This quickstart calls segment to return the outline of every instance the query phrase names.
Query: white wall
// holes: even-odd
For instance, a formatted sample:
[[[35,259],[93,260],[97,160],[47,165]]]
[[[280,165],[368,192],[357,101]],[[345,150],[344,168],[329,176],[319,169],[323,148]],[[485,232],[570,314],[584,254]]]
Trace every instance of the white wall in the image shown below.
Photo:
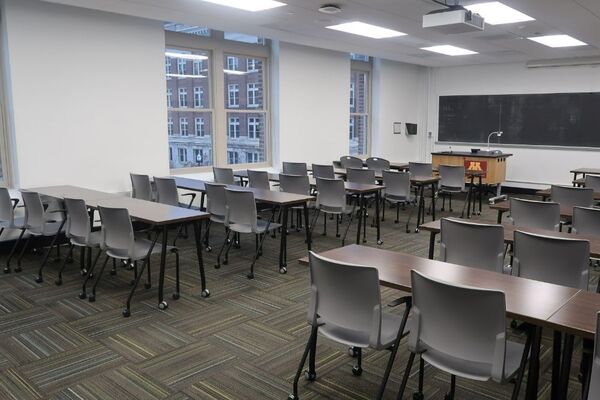
[[[439,96],[446,95],[514,94],[577,92],[600,92],[600,67],[567,67],[528,69],[522,64],[502,64],[496,65],[438,68],[433,70],[430,86],[429,126],[437,139]],[[507,181],[510,186],[535,187],[539,184],[545,186],[552,183],[569,184],[572,177],[568,170],[579,167],[600,167],[600,151],[560,149],[549,149],[526,147],[505,147],[494,144],[493,148],[514,154],[507,162]],[[453,150],[468,149],[473,146],[460,146],[452,145]],[[448,150],[448,145],[434,145],[437,150]]]
[[[273,120],[273,166],[280,167],[282,161],[305,161],[309,163],[330,163],[349,151],[349,105],[350,63],[348,54],[284,43],[274,43],[272,70],[274,75],[273,100],[273,112],[276,116]]]
[[[141,19],[30,0],[5,0],[3,12],[5,35],[7,74],[11,80],[8,98],[12,97],[12,131],[13,185],[24,188],[41,185],[70,184],[111,191],[130,190],[129,172],[164,175],[169,173],[164,68],[164,32],[161,22]]]
[[[427,85],[428,69],[420,66],[379,59],[375,59],[373,67],[372,113],[373,117],[372,126],[372,155],[386,158],[392,161],[401,162],[416,161],[422,159],[426,150],[423,144],[423,139],[427,134],[426,124],[427,120]],[[415,137],[406,135],[405,123],[418,123],[418,133]],[[393,134],[393,122],[402,122],[402,134]]]

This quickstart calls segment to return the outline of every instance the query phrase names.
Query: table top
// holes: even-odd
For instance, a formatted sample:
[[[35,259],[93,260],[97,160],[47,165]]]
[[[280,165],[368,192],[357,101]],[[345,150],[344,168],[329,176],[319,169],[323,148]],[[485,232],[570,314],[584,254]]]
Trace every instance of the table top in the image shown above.
[[[256,200],[264,203],[287,206],[304,204],[315,199],[313,196],[290,193],[278,191],[257,189],[253,188],[243,187],[235,185],[227,185],[227,187],[231,189],[242,190],[253,192]],[[176,184],[179,188],[196,191],[205,192],[205,182],[201,180],[181,177],[174,177]]]
[[[551,195],[551,189],[549,188],[545,189],[536,191],[536,195],[541,197],[544,198],[549,198]],[[594,192],[593,197],[594,200],[600,200],[600,192]]]
[[[547,320],[578,293],[578,289],[502,274],[494,272],[437,261],[397,252],[355,245],[351,245],[320,253],[320,255],[331,259],[355,264],[372,266],[378,268],[380,283],[384,286],[406,291],[411,291],[411,282],[410,271],[413,269],[432,277],[456,284],[503,291],[506,297],[507,317],[528,322],[541,326],[548,326]],[[306,258],[300,261],[307,263]]]
[[[100,200],[118,197],[123,197],[122,195],[113,193],[99,191],[71,185],[59,185],[55,186],[38,187],[23,189],[29,191],[37,192],[43,195],[60,199],[68,198],[79,199],[83,199],[89,206],[94,207],[99,200]]]
[[[512,243],[514,240],[514,232],[518,230],[523,232],[560,238],[587,240],[590,244],[590,257],[596,258],[600,258],[600,237],[588,235],[580,235],[566,232],[562,232],[526,227],[520,227],[510,224],[500,224],[504,229],[504,239],[505,243]],[[436,233],[441,232],[441,220],[436,220],[419,225],[420,230]],[[452,219],[477,224],[482,222],[453,218],[449,218]]]
[[[236,177],[243,178],[248,178],[248,172],[247,168],[242,170],[237,170],[233,171],[233,175]],[[270,181],[279,182],[279,173],[268,172],[268,177]]]
[[[442,179],[438,176],[411,176],[410,180],[411,184],[418,185],[426,185],[430,184],[435,183],[441,180]]]
[[[508,202],[501,202],[503,203],[499,203],[491,205],[490,204],[490,209],[499,211],[505,213],[503,212],[508,212],[510,209],[510,203]],[[561,207],[560,209],[560,213],[561,217],[566,218],[571,218],[573,215],[573,208],[571,207]]]
[[[569,333],[589,339],[593,339],[596,331],[597,314],[600,309],[600,295],[592,292],[580,291],[568,302],[550,317],[549,322],[555,328],[565,331]]]
[[[433,152],[430,154],[435,155],[455,156],[459,156],[464,157],[464,156],[473,157],[496,158],[503,158],[512,156],[514,154],[506,153],[495,153],[484,151],[480,151],[476,153],[469,152],[453,151],[441,151],[439,152]]]
[[[591,168],[581,167],[583,168],[579,168],[571,170],[570,173],[579,174],[600,174],[600,168]]]

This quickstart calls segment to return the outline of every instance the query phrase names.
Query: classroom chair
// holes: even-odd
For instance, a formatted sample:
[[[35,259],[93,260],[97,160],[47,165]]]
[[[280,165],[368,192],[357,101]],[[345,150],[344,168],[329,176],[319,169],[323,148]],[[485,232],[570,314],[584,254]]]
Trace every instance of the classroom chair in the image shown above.
[[[153,178],[156,189],[156,201],[159,203],[178,207],[191,208],[196,197],[196,193],[184,193],[180,195],[178,191],[176,182],[174,178],[166,177],[155,177]],[[180,197],[190,197],[189,203],[184,203],[180,202]]]
[[[6,230],[22,229],[24,222],[24,217],[15,217],[15,209],[19,202],[19,199],[15,198],[11,198],[10,194],[8,189],[4,187],[0,187],[0,236]]]
[[[412,175],[412,176],[421,177],[431,177],[433,174],[433,168],[431,163],[411,162],[409,162],[409,170]]]
[[[352,168],[362,168],[363,166],[363,160],[357,157],[351,156],[343,156],[341,157],[340,158],[340,162],[341,168],[345,169]]]
[[[576,206],[585,207],[591,207],[593,204],[593,198],[594,190],[590,188],[584,188],[568,186],[552,185],[551,188],[551,198],[553,202],[559,203],[561,207],[571,208]]]
[[[314,178],[336,179],[335,178],[334,167],[331,165],[312,164],[312,174]]]
[[[369,169],[348,168],[347,170],[346,181],[350,183],[365,184],[371,185],[376,184],[375,174],[375,170]],[[375,193],[364,194],[363,197],[367,203],[358,205],[362,207],[361,214],[363,221],[363,236],[367,237],[366,236],[366,223],[368,215],[368,209],[369,205],[376,197]],[[357,200],[361,197],[357,194],[349,196]]]
[[[302,162],[283,162],[283,171],[282,169],[283,174],[292,175],[308,175],[307,168],[307,164]]]
[[[348,206],[346,199],[346,193],[343,179],[334,179],[316,178],[317,197],[315,206],[316,210],[311,225],[311,230],[313,229],[320,213],[324,212],[324,228],[323,235],[326,235],[326,213],[336,217],[336,237],[340,237],[339,230],[339,217],[345,215],[349,215],[347,227],[342,238],[342,246],[344,246],[346,237],[349,229],[352,223],[353,217],[356,210],[356,203],[351,207]]]
[[[594,192],[599,193],[600,191],[600,175],[595,175],[587,174],[585,178],[585,187],[588,188],[593,189]]]
[[[414,198],[411,194],[410,189],[410,172],[404,172],[385,170],[382,173],[385,189],[383,193],[382,222],[385,218],[386,201],[391,204],[395,204],[396,208],[396,218],[395,223],[399,223],[399,215],[400,205],[404,205],[414,203]],[[409,222],[414,210],[414,206],[411,210],[406,226],[406,232],[409,233]]]
[[[402,316],[397,315],[384,311],[381,301],[378,272],[376,268],[336,262],[320,256],[311,251],[309,255],[310,283],[310,299],[308,309],[308,321],[311,326],[311,333],[296,373],[293,385],[293,393],[289,395],[288,400],[298,400],[298,383],[307,358],[309,358],[309,368],[305,375],[308,381],[313,381],[317,379],[315,360],[316,356],[318,334],[341,344],[350,346],[357,351],[357,365],[352,368],[353,375],[358,376],[362,374],[362,348],[370,348],[376,350],[391,350],[384,376],[376,398],[381,400],[401,340],[404,335],[411,304],[410,297],[403,297],[390,304],[391,308],[404,303],[405,309]]]
[[[205,248],[207,252],[213,251],[209,243],[210,230],[213,223],[222,224],[224,225],[226,210],[226,200],[225,191],[226,185],[222,184],[205,182],[205,186],[207,201],[206,211],[211,215],[207,223],[204,240]]]
[[[248,187],[257,189],[266,190],[271,190],[269,179],[269,175],[267,171],[247,170],[248,176]]]
[[[509,219],[516,227],[523,227],[557,231],[560,227],[560,205],[555,202],[548,202],[514,198],[510,198],[509,203],[510,215]]]
[[[398,396],[398,400],[402,398],[416,353],[420,355],[419,378],[418,393],[413,397],[423,399],[424,362],[451,375],[450,390],[444,399],[453,400],[455,396],[456,377],[479,381],[492,381],[500,383],[508,383],[514,376],[515,382],[512,399],[517,400],[530,347],[530,340],[524,345],[506,339],[506,304],[504,292],[454,285],[428,277],[412,269],[411,273],[412,289],[412,315],[408,325],[409,329],[408,347],[410,354]]]
[[[389,170],[390,168],[390,162],[387,160],[382,158],[374,157],[370,157],[366,159],[367,168],[373,170],[378,174],[382,174],[383,169],[384,170]]]
[[[228,253],[233,242],[229,240],[231,232],[242,234],[250,233],[255,235],[256,240],[255,253],[248,275],[248,279],[254,279],[254,266],[262,250],[263,242],[268,233],[281,227],[281,225],[270,220],[258,219],[255,200],[253,192],[242,190],[237,190],[225,189],[226,205],[226,210],[224,224],[227,229],[225,240],[218,255],[216,268],[220,268],[221,264],[221,257],[226,247],[226,256],[225,265],[227,262]],[[282,268],[280,272],[284,273],[286,269]]]
[[[154,195],[150,179],[148,175],[130,173],[130,177],[132,185],[132,197],[138,199],[150,201],[154,201]]]
[[[501,225],[474,223],[453,219],[441,218],[441,232],[440,259],[445,262],[477,268],[500,273],[504,273],[504,229]]]
[[[307,175],[285,174],[279,174],[280,184],[280,191],[284,192],[310,196],[311,194],[311,188],[309,179]],[[291,218],[294,222],[294,211],[296,214],[296,223],[297,231],[302,225],[302,220],[301,216],[304,211],[304,206],[294,206],[291,210]],[[306,209],[311,209],[315,207],[314,202],[309,202]],[[294,228],[293,223],[290,228]],[[309,230],[309,227],[305,228]]]
[[[235,179],[233,173],[233,169],[229,168],[225,168],[213,167],[213,171],[214,181],[215,183],[219,183],[227,185],[231,185],[235,184],[234,181]]]
[[[573,233],[578,234],[598,236],[600,237],[600,209],[589,207],[573,207],[573,215],[571,229]]]
[[[446,196],[449,196],[449,211],[452,212],[452,194],[465,193],[465,170],[464,166],[444,165],[440,165],[439,168],[440,179],[438,187],[438,194],[441,194],[443,198],[441,211],[445,211],[445,204]]]

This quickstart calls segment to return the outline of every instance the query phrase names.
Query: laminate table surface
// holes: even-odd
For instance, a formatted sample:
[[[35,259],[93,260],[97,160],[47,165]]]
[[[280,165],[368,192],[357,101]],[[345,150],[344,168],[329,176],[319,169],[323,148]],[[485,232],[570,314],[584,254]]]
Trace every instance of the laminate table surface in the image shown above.
[[[551,197],[551,189],[549,188],[545,189],[536,191],[536,195],[542,197],[543,200],[545,200]],[[593,197],[594,200],[596,201],[600,200],[600,192],[594,192]]]
[[[562,307],[549,318],[549,323],[553,325],[555,329],[561,330],[574,335],[593,340],[595,335],[596,330],[597,314],[600,309],[600,295],[592,292],[580,291]]]
[[[506,212],[510,211],[510,203],[508,202],[501,202],[503,203],[493,204],[495,205],[490,205],[490,209],[495,210],[502,214]],[[571,218],[573,215],[573,208],[571,207],[561,207],[560,210],[560,214],[562,218]]]

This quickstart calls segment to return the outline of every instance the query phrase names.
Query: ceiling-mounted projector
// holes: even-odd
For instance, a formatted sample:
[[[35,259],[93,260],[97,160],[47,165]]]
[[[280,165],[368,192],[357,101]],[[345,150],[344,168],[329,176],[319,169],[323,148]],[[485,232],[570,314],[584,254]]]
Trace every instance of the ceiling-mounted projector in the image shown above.
[[[433,29],[442,33],[449,34],[454,34],[478,31],[482,31],[484,28],[484,18],[479,15],[468,10],[461,6],[457,5],[458,6],[449,6],[445,9],[433,11],[423,16],[423,28]]]

